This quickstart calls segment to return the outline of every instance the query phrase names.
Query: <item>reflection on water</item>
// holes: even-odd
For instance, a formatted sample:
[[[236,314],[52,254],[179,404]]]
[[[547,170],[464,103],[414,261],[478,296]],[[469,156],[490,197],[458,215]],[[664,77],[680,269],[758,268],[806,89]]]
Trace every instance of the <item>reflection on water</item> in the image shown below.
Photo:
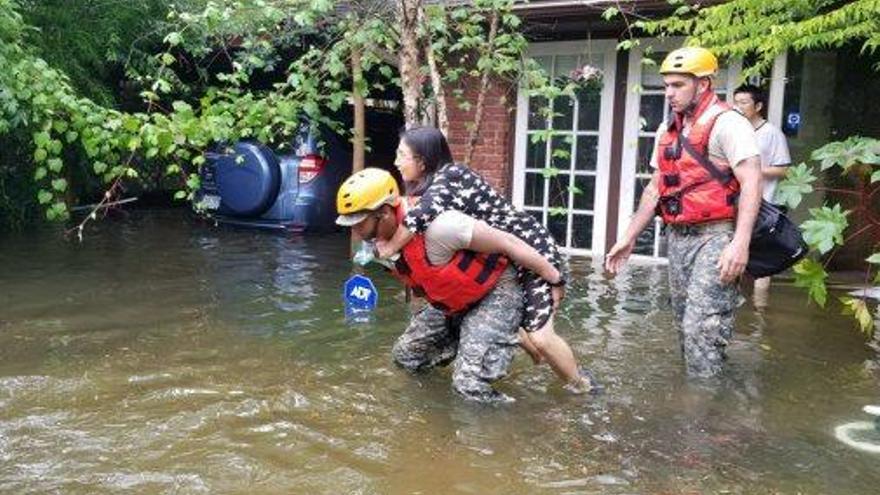
[[[520,355],[502,389],[519,400],[504,407],[463,403],[450,391],[448,369],[412,377],[390,364],[390,345],[406,324],[406,306],[395,282],[379,272],[370,272],[381,291],[380,307],[372,325],[346,326],[341,303],[341,286],[350,273],[346,236],[298,237],[217,228],[191,221],[179,212],[149,212],[99,224],[82,245],[65,243],[51,230],[0,238],[0,492],[5,493],[489,493],[519,494],[632,493],[876,493],[878,457],[848,449],[833,438],[834,425],[861,418],[861,405],[878,402],[878,362],[845,318],[808,307],[801,292],[782,284],[774,285],[770,307],[761,313],[742,306],[726,375],[714,383],[689,383],[683,376],[662,266],[636,268],[609,282],[585,261],[574,262],[576,277],[558,326],[580,356],[606,383],[606,393],[598,398],[568,396],[549,372]]]

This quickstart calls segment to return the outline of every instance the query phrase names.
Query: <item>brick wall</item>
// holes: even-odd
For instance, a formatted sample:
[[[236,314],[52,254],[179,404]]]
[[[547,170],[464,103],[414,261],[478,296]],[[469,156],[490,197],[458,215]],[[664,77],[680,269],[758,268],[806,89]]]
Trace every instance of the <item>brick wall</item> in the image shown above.
[[[475,148],[470,166],[484,176],[495,187],[504,194],[509,196],[511,189],[511,172],[513,161],[514,124],[515,93],[508,83],[491,84],[486,96],[480,135]],[[463,162],[470,133],[469,126],[473,121],[477,97],[477,84],[472,84],[464,93],[464,98],[472,104],[468,112],[460,108],[453,97],[447,98],[447,104],[450,126],[448,139],[454,159],[459,162]]]

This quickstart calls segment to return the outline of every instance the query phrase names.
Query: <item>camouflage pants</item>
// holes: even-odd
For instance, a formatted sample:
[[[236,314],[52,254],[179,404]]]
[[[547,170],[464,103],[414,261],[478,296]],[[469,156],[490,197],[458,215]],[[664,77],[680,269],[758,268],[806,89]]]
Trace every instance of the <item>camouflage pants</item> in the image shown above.
[[[518,331],[523,315],[523,297],[521,288],[512,277],[506,277],[485,297],[474,307],[465,314],[449,317],[432,306],[426,305],[413,316],[407,329],[397,340],[392,351],[393,359],[402,367],[413,372],[428,370],[436,366],[453,365],[452,385],[454,390],[469,400],[488,401],[508,400],[507,396],[493,389],[491,383],[507,375],[518,341]]]
[[[739,299],[736,283],[725,284],[720,281],[718,263],[722,251],[733,238],[733,225],[729,223],[716,223],[702,226],[680,227],[670,226],[668,230],[669,254],[669,278],[672,306],[679,328],[682,349],[688,375],[704,377],[712,376],[720,372],[725,355],[726,347],[732,336],[734,324],[734,311]]]

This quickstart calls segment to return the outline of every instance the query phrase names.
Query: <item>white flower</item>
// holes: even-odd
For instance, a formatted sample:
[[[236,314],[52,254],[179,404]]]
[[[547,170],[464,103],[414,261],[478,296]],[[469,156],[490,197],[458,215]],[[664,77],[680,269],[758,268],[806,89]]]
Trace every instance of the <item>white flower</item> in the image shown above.
[[[602,70],[589,64],[585,64],[584,66],[571,71],[570,76],[572,80],[579,82],[588,82],[592,80],[601,81],[603,74]]]

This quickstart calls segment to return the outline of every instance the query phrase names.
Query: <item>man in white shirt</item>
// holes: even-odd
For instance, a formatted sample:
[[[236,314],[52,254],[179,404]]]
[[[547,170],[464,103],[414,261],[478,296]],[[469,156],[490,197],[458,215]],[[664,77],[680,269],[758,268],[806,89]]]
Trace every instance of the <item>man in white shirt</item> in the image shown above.
[[[775,193],[779,180],[785,176],[791,163],[790,153],[785,136],[779,128],[770,123],[761,115],[766,106],[766,95],[762,89],[756,86],[747,84],[737,88],[734,93],[734,104],[737,110],[747,118],[754,128],[760,152],[764,187],[763,192],[763,199],[774,204]],[[757,307],[766,307],[768,302],[768,295],[771,277],[755,279],[754,302]]]
[[[778,181],[786,175],[788,168],[791,164],[791,160],[786,138],[779,128],[770,123],[762,116],[766,103],[766,96],[762,89],[753,85],[742,85],[734,91],[734,104],[737,110],[747,118],[754,128],[761,156],[763,181],[764,185],[763,199],[773,203]]]

